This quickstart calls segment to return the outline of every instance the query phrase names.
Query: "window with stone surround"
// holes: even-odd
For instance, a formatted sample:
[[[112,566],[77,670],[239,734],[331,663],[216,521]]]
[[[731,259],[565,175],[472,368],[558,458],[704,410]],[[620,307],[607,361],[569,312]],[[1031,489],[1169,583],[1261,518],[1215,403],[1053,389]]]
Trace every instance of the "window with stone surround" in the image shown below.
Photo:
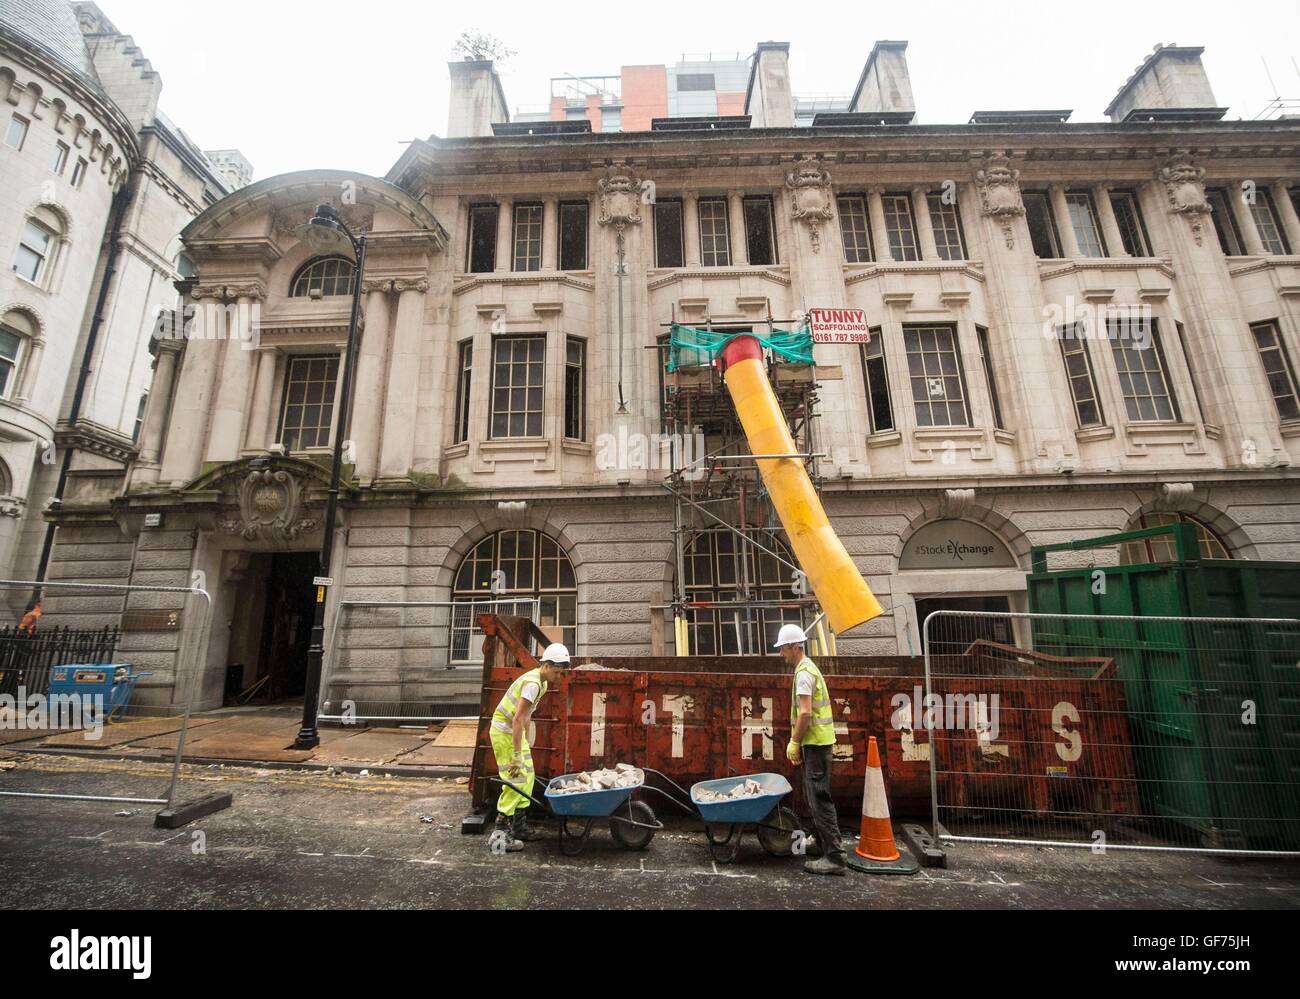
[[[1022,198],[1026,212],[1026,223],[1029,229],[1033,248],[1037,257],[1041,259],[1056,259],[1062,256],[1061,245],[1049,199],[1045,191],[1022,191]]]
[[[1192,363],[1192,356],[1188,348],[1185,326],[1180,322],[1175,322],[1175,328],[1181,351],[1186,364],[1198,415],[1203,424],[1207,422],[1203,401],[1195,368]]]
[[[1125,533],[1178,524],[1190,524],[1196,528],[1201,558],[1208,559],[1228,560],[1234,557],[1223,539],[1205,523],[1188,514],[1168,512],[1153,512],[1138,516],[1125,529]],[[1174,562],[1178,556],[1175,540],[1171,535],[1150,537],[1120,546],[1120,565],[1160,564]]]
[[[1071,223],[1081,255],[1090,258],[1102,258],[1107,256],[1107,250],[1100,227],[1095,206],[1091,192],[1084,190],[1070,190],[1065,193],[1065,199],[1069,210]]]
[[[655,266],[659,268],[679,268],[684,266],[683,209],[681,199],[659,199],[654,206],[655,242],[656,251]]]
[[[85,159],[79,158],[74,168],[70,181],[71,188],[79,189],[84,178],[88,170],[88,164]]]
[[[539,203],[526,203],[516,202],[513,207],[513,272],[535,272],[541,270],[542,258],[543,205]]]
[[[952,325],[928,325],[924,326],[904,326],[904,335],[917,427],[967,427],[971,425],[968,397],[961,361],[956,327]]]
[[[1176,397],[1172,391],[1167,364],[1160,341],[1157,321],[1153,318],[1112,318],[1107,319],[1107,331],[1129,421],[1137,422],[1177,422],[1181,419]]]
[[[1300,420],[1300,395],[1294,366],[1276,321],[1253,324],[1251,329],[1275,405],[1282,420]]]
[[[991,406],[995,429],[1006,430],[1003,417],[995,371],[989,340],[989,332],[987,328],[980,326],[976,326],[977,339],[980,350],[982,364]]]
[[[1109,194],[1110,200],[1125,252],[1134,257],[1147,257],[1151,255],[1151,246],[1135,192],[1131,191],[1114,191]]]
[[[339,356],[335,355],[295,356],[287,358],[286,381],[278,436],[278,440],[290,453],[320,448],[328,448],[331,444],[336,395],[338,386]]]
[[[64,231],[62,219],[50,208],[41,205],[27,218],[21,231],[13,263],[13,270],[21,277],[42,288],[49,289],[58,256],[61,237]]]
[[[148,400],[148,392],[141,394],[133,426],[132,442],[138,444],[143,429]]]
[[[882,197],[885,224],[892,256],[895,261],[919,261],[920,257],[917,243],[915,222],[913,214],[911,196],[906,193],[885,193]]]
[[[16,314],[6,315],[4,322],[0,326],[0,398],[10,399],[18,381],[18,372],[24,346],[28,338],[26,331],[18,327],[23,318]]]
[[[884,348],[882,329],[871,329],[871,342],[861,345],[861,352],[870,423],[870,433],[877,434],[896,430],[888,379],[888,371]]]
[[[546,336],[498,336],[493,342],[493,364],[490,429],[490,439],[539,438],[543,437],[544,395],[544,380]]]
[[[932,192],[926,195],[938,257],[942,260],[954,261],[966,259],[967,255],[959,212],[956,203],[946,203],[942,192]]]
[[[702,265],[708,267],[725,267],[731,265],[730,239],[727,200],[722,198],[700,198],[697,203],[700,233],[701,257]]]
[[[495,204],[477,204],[469,206],[469,229],[467,243],[467,260],[466,267],[468,273],[492,273],[496,268],[499,206]]]
[[[1285,255],[1291,252],[1289,245],[1279,219],[1277,209],[1270,192],[1261,186],[1254,190],[1253,200],[1248,203],[1254,221],[1265,251],[1274,255]]]
[[[589,205],[585,202],[562,202],[559,206],[559,271],[581,271],[588,269],[588,241]]]
[[[299,269],[291,283],[290,297],[302,297],[313,298],[347,296],[352,294],[355,269],[354,262],[344,257],[326,257],[312,260]]]
[[[566,357],[564,391],[564,437],[569,440],[586,441],[587,411],[586,388],[586,340],[569,335],[566,339]]]
[[[1086,338],[1087,332],[1083,325],[1077,323],[1058,329],[1058,337],[1079,428],[1085,429],[1104,425],[1104,417]]]
[[[1223,253],[1228,256],[1245,256],[1245,245],[1225,189],[1211,188],[1206,190],[1206,198],[1211,210],[1211,216]]]
[[[19,115],[14,114],[11,118],[6,131],[6,145],[17,151],[21,151],[24,146],[29,129],[29,122]]]
[[[778,263],[772,200],[766,196],[756,196],[743,198],[743,208],[749,264],[759,266],[770,266]]]
[[[51,158],[50,167],[51,171],[57,175],[61,175],[64,170],[70,154],[70,148],[64,142],[56,142],[54,150]]]
[[[837,197],[843,248],[846,263],[852,264],[871,263],[874,259],[871,243],[868,204],[867,196],[858,194],[849,194]]]
[[[688,539],[684,557],[687,596],[691,602],[723,604],[719,607],[691,610],[688,621],[692,656],[764,654],[774,645],[783,624],[804,624],[801,608],[767,606],[729,609],[725,605],[742,601],[773,604],[798,600],[791,587],[795,570],[758,547],[776,553],[792,565],[794,561],[785,542],[771,531],[751,528],[743,539],[734,531],[720,527],[704,529]]]
[[[453,444],[465,443],[469,438],[471,396],[472,391],[473,355],[473,340],[464,340],[458,344],[457,355],[457,379],[456,402]]]

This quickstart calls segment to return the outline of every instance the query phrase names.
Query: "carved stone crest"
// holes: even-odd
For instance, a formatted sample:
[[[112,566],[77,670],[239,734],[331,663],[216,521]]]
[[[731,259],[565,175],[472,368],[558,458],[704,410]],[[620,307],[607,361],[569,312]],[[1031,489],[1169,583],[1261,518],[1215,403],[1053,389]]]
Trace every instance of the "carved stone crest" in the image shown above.
[[[293,475],[283,470],[266,469],[251,471],[241,484],[238,493],[240,519],[224,521],[221,526],[227,534],[239,536],[248,541],[265,540],[292,542],[317,527],[317,521],[305,516],[301,485]]]
[[[1203,218],[1212,211],[1205,195],[1204,182],[1205,170],[1195,164],[1187,153],[1179,152],[1171,156],[1160,169],[1159,176],[1166,189],[1170,213],[1184,215],[1188,218],[1197,245],[1203,245],[1204,231]]]
[[[638,225],[642,223],[641,210],[642,184],[627,165],[615,164],[607,169],[605,176],[598,181],[597,187],[601,203],[600,224],[605,226],[614,225],[621,236],[629,224]]]
[[[273,215],[272,223],[274,232],[281,237],[296,237],[300,227],[304,225],[315,215],[316,203],[276,211]],[[372,209],[359,205],[344,205],[336,207],[342,220],[355,236],[373,230],[374,214]]]
[[[800,163],[796,169],[787,175],[786,184],[791,193],[792,209],[792,218],[807,225],[814,252],[819,253],[821,249],[821,224],[832,220],[834,216],[830,174],[816,162],[807,161]]]
[[[975,174],[975,181],[980,194],[983,216],[994,219],[1001,227],[1008,249],[1014,249],[1015,219],[1026,214],[1019,186],[1020,172],[1014,168],[1009,158],[1003,155],[992,155],[984,159],[979,170]]]

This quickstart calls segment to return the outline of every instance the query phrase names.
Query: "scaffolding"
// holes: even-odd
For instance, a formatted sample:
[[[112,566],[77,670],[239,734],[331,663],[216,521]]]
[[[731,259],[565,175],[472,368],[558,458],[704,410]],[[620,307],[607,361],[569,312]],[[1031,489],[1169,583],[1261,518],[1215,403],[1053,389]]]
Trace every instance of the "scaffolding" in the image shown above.
[[[693,364],[689,349],[679,349],[676,370],[670,373],[671,337],[664,337],[657,348],[663,381],[661,400],[663,434],[673,447],[671,473],[663,483],[674,501],[674,550],[676,578],[672,608],[678,654],[764,655],[770,648],[781,624],[796,623],[809,628],[817,653],[833,653],[834,640],[823,627],[820,607],[786,542],[785,532],[767,494],[758,466],[758,459],[795,458],[803,461],[815,488],[822,486],[814,428],[818,391],[814,366],[783,362],[770,351],[764,351],[769,377],[796,444],[796,455],[753,455],[724,381],[720,362],[702,356]],[[769,310],[762,323],[716,323],[708,318],[700,328],[712,333],[777,333],[780,327],[801,326],[803,321],[777,322]],[[703,584],[698,567],[706,556],[714,570]],[[701,589],[730,595],[732,599],[699,599]],[[717,629],[712,641],[705,629]]]

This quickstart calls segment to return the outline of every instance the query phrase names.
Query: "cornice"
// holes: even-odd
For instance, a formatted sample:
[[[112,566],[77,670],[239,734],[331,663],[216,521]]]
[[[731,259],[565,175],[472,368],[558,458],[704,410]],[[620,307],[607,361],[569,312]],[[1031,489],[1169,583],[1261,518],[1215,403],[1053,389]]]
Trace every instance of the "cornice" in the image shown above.
[[[676,269],[662,276],[652,277],[648,283],[648,289],[652,291],[661,289],[685,280],[728,280],[758,277],[788,288],[793,283],[788,273],[760,267],[750,268],[700,268]]]
[[[1072,259],[1067,263],[1047,269],[1040,269],[1040,277],[1044,280],[1089,271],[1122,271],[1142,269],[1154,269],[1173,280],[1176,274],[1170,258],[1089,258],[1087,259]]]
[[[476,275],[453,286],[452,291],[453,296],[459,296],[480,288],[506,285],[553,284],[590,292],[595,292],[595,281],[583,281],[567,273],[546,273],[540,272],[512,273]]]
[[[863,269],[845,274],[845,286],[867,281],[885,274],[961,274],[981,283],[985,282],[986,278],[980,261],[928,261],[906,262],[891,261],[868,265]]]

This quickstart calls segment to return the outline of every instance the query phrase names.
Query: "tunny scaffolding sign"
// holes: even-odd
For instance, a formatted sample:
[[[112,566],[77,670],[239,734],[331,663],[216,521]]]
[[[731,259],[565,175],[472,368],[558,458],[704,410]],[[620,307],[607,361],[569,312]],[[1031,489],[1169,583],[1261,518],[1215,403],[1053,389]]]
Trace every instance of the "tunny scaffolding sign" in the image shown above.
[[[839,343],[870,343],[871,333],[864,310],[848,309],[811,309],[808,314],[808,324],[814,343],[822,344]]]

